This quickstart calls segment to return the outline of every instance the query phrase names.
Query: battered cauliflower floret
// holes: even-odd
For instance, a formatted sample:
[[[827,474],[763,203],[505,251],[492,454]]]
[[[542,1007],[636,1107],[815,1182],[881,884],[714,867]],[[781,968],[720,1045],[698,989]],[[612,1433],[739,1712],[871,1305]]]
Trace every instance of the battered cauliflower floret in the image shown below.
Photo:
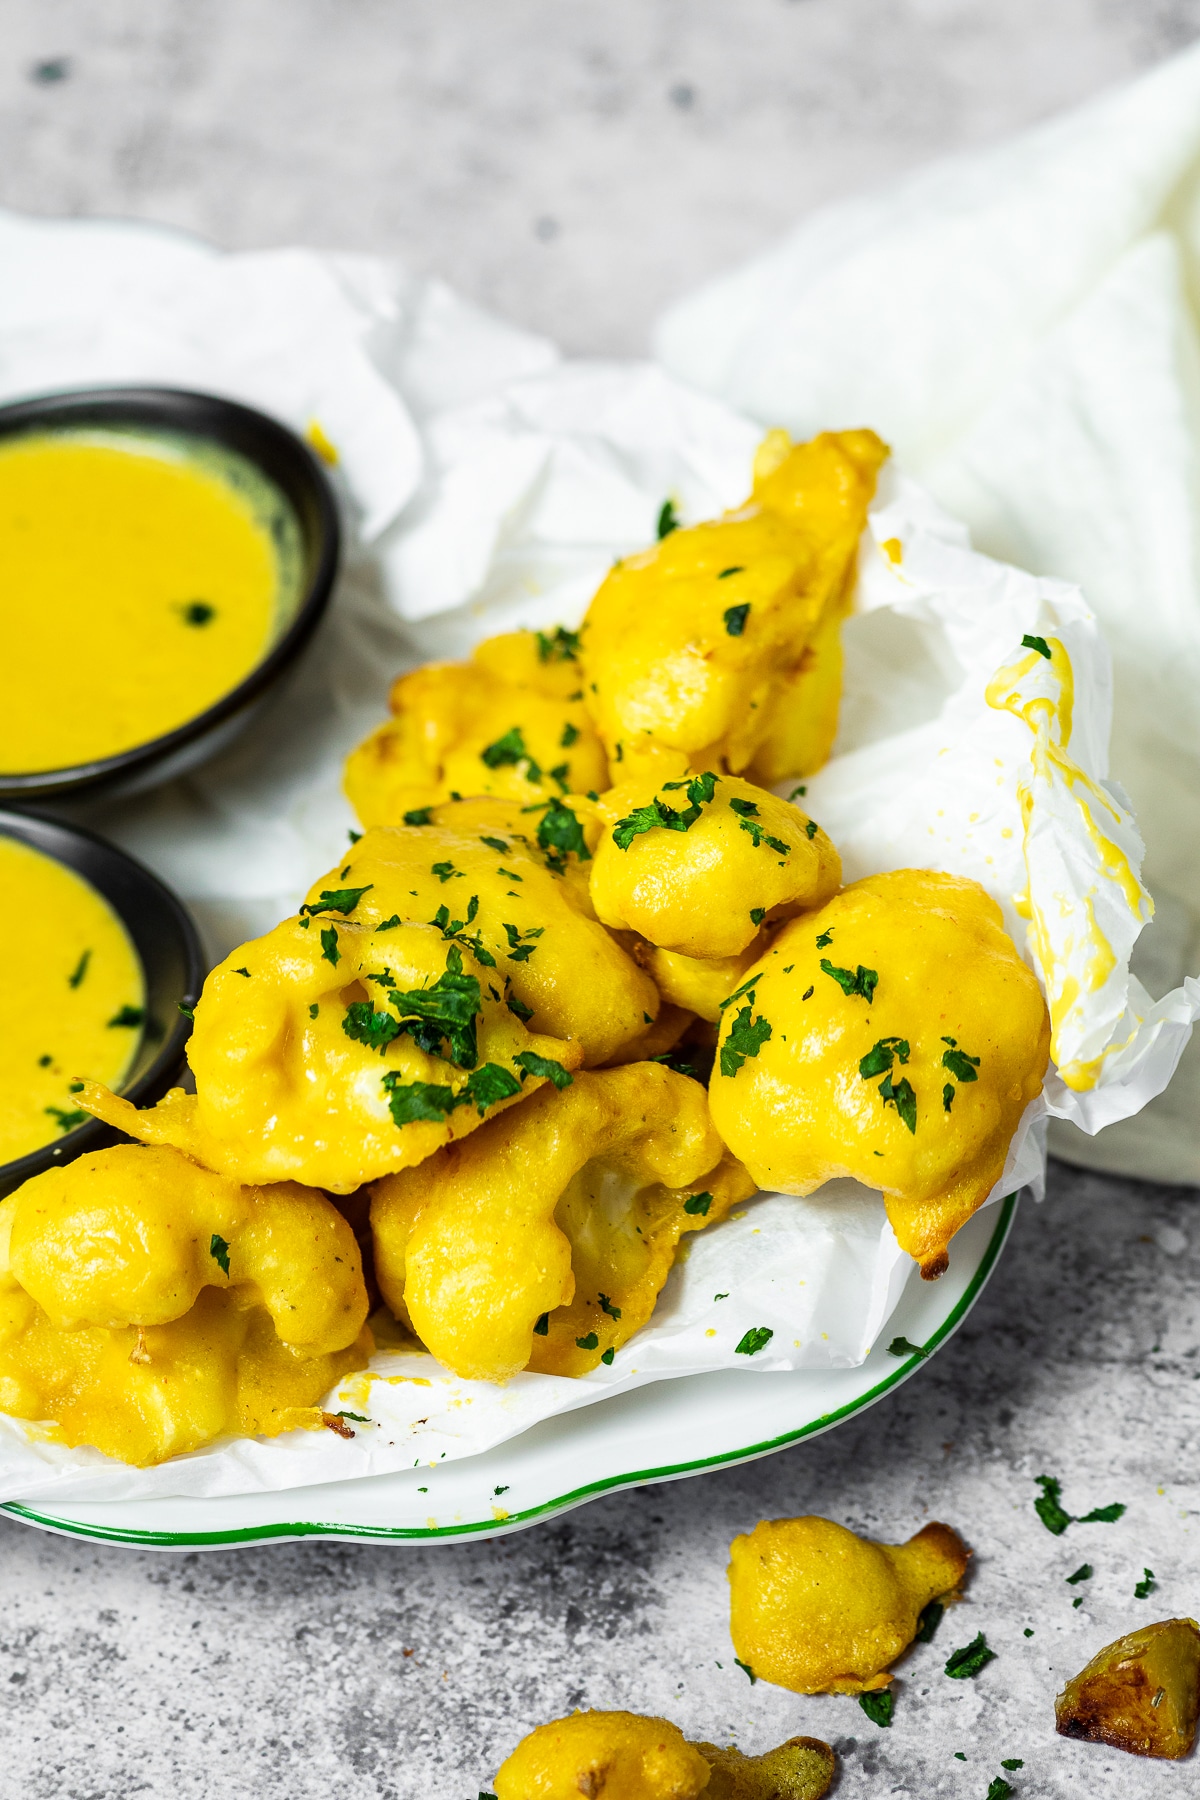
[[[637,954],[652,976],[667,1009],[675,1007],[715,1025],[722,1017],[722,1003],[749,971],[766,946],[766,934],[758,934],[747,949],[739,955],[722,958],[699,958],[686,956],[646,944]]]
[[[400,677],[393,686],[389,702],[393,715],[349,755],[345,772],[345,790],[364,825],[400,825],[406,814],[457,795],[496,795],[525,804],[551,794],[598,791],[607,785],[607,760],[584,703],[577,636],[560,628],[554,633],[517,631],[480,643],[467,663],[430,664]]]
[[[597,591],[581,629],[586,698],[615,775],[657,772],[662,750],[680,751],[697,766],[741,772],[762,752],[765,766],[773,767],[796,734],[785,714],[806,697],[802,677],[814,662],[807,649],[829,616],[841,613],[853,575],[855,553],[885,447],[870,431],[822,435],[809,444],[792,447],[785,434],[772,434],[759,457],[754,493],[744,507],[715,521],[671,532],[653,548],[620,561]]]
[[[1049,1020],[1042,990],[1003,929],[1000,909],[976,882],[944,874],[908,870],[866,878],[846,889],[821,910],[786,924],[725,1006],[709,1099],[718,1131],[763,1187],[804,1196],[834,1177],[849,1176],[882,1191],[897,1240],[931,1279],[947,1267],[947,1245],[1000,1179],[1010,1143],[1025,1107],[1040,1092],[1049,1056]]]
[[[828,1520],[812,1516],[757,1524],[752,1533],[736,1536],[730,1550],[731,1634],[737,1657],[758,1677],[801,1694],[830,1693],[855,1694],[888,1686],[890,1666],[914,1639],[922,1610],[933,1600],[952,1595],[964,1578],[970,1554],[949,1526],[932,1522],[899,1547],[871,1542]]]
[[[837,890],[841,876],[840,858],[826,834],[798,808],[747,781],[707,772],[658,783],[653,779],[626,782],[607,793],[599,804],[609,826],[598,839],[591,874],[591,896],[598,918],[612,929],[631,929],[656,946],[693,958],[730,959],[746,951],[763,927],[825,903]]]
[[[497,1800],[578,1800],[581,1795],[604,1800],[694,1800],[702,1794],[706,1800],[821,1800],[832,1780],[836,1760],[829,1746],[815,1739],[797,1737],[760,1757],[747,1757],[737,1749],[689,1743],[675,1725],[664,1719],[623,1712],[588,1711],[540,1726],[526,1737],[501,1767],[495,1780]]]
[[[67,1445],[87,1444],[141,1466],[196,1448],[221,1434],[267,1435],[323,1420],[316,1403],[341,1376],[367,1363],[372,1347],[360,1253],[350,1227],[324,1195],[294,1183],[250,1188],[197,1167],[173,1149],[122,1146],[88,1155],[32,1179],[0,1205],[0,1409],[23,1419],[54,1421]]]
[[[754,1190],[748,1175],[726,1153],[709,1120],[703,1087],[657,1063],[643,1063],[576,1075],[568,1086],[546,1091],[420,1166],[374,1184],[371,1207],[376,1273],[384,1299],[440,1361],[461,1377],[504,1381],[523,1368],[577,1376],[607,1359],[649,1318],[682,1234],[714,1223]]]
[[[466,940],[447,935],[436,925],[405,924],[398,916],[382,918],[364,888],[320,889],[303,913],[232,953],[205,981],[187,1054],[198,1083],[196,1096],[173,1090],[157,1107],[141,1112],[96,1084],[86,1083],[79,1097],[84,1108],[142,1142],[174,1145],[205,1167],[245,1182],[300,1180],[345,1195],[370,1179],[418,1162],[580,1061],[580,1046],[529,1031],[504,998],[502,973],[476,957]]]

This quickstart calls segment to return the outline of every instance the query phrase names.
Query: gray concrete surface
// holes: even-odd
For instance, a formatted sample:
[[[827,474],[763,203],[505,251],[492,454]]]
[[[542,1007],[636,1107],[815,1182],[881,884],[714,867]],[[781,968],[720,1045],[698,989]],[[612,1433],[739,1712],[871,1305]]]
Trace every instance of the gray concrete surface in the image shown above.
[[[752,1750],[803,1729],[842,1747],[839,1797],[984,1797],[1008,1756],[1015,1795],[1121,1800],[1195,1791],[1195,1768],[1151,1765],[1053,1738],[1052,1693],[1102,1643],[1139,1622],[1200,1609],[1199,1231],[1195,1196],[1055,1168],[1045,1208],[1026,1207],[992,1286],[956,1340],[905,1390],[825,1439],[741,1470],[601,1501],[563,1521],[496,1543],[423,1551],[306,1545],[172,1558],[91,1547],[0,1521],[0,1795],[5,1800],[225,1799],[472,1800],[525,1729],[577,1703],[664,1711],[696,1736],[732,1736]],[[998,136],[1128,73],[1200,34],[1197,0],[520,0],[0,0],[0,203],[54,214],[131,214],[179,223],[236,246],[297,241],[392,252],[583,353],[636,353],[664,301],[766,241],[805,207],[952,147]],[[881,1732],[847,1699],[802,1700],[748,1681],[731,1659],[723,1572],[729,1538],[761,1518],[810,1509],[891,1538],[940,1516],[962,1530],[977,1552],[966,1602],[901,1669],[895,1726]],[[1072,1512],[1119,1499],[1130,1509],[1119,1523],[1048,1535],[1030,1506],[1040,1472],[1061,1476]],[[998,1657],[974,1683],[946,1680],[944,1655],[983,1628]],[[1146,1601],[1132,1595],[1145,1566],[1159,1585]],[[1075,1588],[1063,1578],[1087,1560],[1096,1574]]]

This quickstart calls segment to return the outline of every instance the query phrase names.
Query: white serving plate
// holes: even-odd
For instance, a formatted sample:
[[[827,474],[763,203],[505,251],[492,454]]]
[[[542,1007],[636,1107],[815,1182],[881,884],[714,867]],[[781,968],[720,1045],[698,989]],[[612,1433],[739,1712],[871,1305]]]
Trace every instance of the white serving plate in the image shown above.
[[[868,1407],[920,1370],[925,1357],[893,1357],[885,1347],[899,1335],[932,1354],[954,1333],[982,1291],[1007,1238],[1017,1206],[1016,1195],[980,1211],[954,1238],[950,1270],[934,1284],[911,1280],[866,1363],[851,1370],[766,1373],[725,1371],[661,1381],[543,1422],[491,1451],[438,1466],[302,1488],[213,1498],[177,1498],[28,1507],[14,1501],[2,1509],[9,1517],[49,1531],[144,1549],[216,1549],[315,1537],[395,1543],[450,1542],[518,1531],[623,1487],[667,1481],[762,1457],[833,1428]]]

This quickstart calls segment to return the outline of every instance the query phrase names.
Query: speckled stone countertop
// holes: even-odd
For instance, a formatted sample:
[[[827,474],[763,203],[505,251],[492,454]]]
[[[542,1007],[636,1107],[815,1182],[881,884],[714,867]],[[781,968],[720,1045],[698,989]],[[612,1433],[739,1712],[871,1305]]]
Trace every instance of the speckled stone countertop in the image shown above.
[[[829,1436],[742,1469],[601,1500],[562,1520],[500,1541],[423,1550],[310,1544],[176,1557],[92,1547],[0,1521],[0,1797],[4,1800],[226,1800],[473,1800],[526,1729],[577,1704],[664,1712],[694,1737],[733,1738],[752,1751],[804,1730],[840,1748],[839,1800],[985,1796],[1005,1757],[1016,1796],[1129,1800],[1194,1792],[1195,1766],[1153,1765],[1053,1736],[1053,1692],[1103,1643],[1140,1622],[1200,1610],[1200,1310],[1200,1215],[1195,1194],[1108,1180],[1058,1166],[1044,1207],[1025,1206],[991,1286],[954,1341],[905,1388]],[[662,303],[768,240],[808,206],[953,147],[994,138],[1117,79],[1200,34],[1198,0],[692,0],[105,0],[0,0],[0,203],[53,214],[130,214],[184,225],[235,247],[294,241],[393,253],[583,354],[637,354]],[[724,1570],[729,1538],[763,1518],[813,1510],[883,1538],[903,1538],[934,1516],[956,1526],[976,1551],[966,1599],[900,1667],[894,1726],[880,1731],[850,1699],[801,1699],[746,1680],[729,1648]],[[1049,1535],[1031,1508],[1039,1473],[1060,1477],[1069,1511],[1124,1501],[1122,1520]],[[982,1628],[997,1657],[974,1682],[947,1680],[944,1659]],[[1147,1567],[1158,1583],[1148,1600],[1132,1594]],[[1072,1588],[1064,1578],[1087,1560],[1095,1576]]]

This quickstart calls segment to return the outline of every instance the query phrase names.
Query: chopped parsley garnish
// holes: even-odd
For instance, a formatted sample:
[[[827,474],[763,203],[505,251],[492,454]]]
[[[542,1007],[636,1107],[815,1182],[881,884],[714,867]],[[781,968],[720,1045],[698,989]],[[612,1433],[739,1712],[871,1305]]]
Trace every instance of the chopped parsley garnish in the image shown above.
[[[76,989],[80,986],[86,975],[92,952],[90,948],[83,952],[74,970],[68,978],[68,984],[72,989]]]
[[[388,1105],[394,1123],[399,1127],[416,1122],[441,1122],[459,1103],[450,1086],[418,1082],[409,1084],[401,1083],[399,1071],[391,1071],[383,1077],[383,1084],[388,1096]]]
[[[747,618],[751,608],[748,602],[726,608],[723,614],[723,620],[727,634],[735,638],[743,636]]]
[[[536,941],[544,934],[545,927],[530,928],[524,931],[509,923],[505,922],[502,927],[506,934],[509,948],[507,952],[509,959],[514,962],[527,962],[538,946]]]
[[[560,741],[560,748],[570,749],[578,739],[580,734],[578,729],[572,722],[567,722],[564,726]]]
[[[669,1051],[658,1054],[648,1059],[652,1062],[662,1064],[676,1073],[697,1081],[705,1086],[705,1077],[694,1063],[690,1061],[684,1051],[678,1046]]]
[[[533,1328],[535,1334],[544,1336],[548,1335],[549,1327],[549,1314],[547,1312],[540,1315]]]
[[[340,1419],[357,1423],[367,1423],[371,1422],[368,1416],[355,1414],[349,1411],[342,1410],[337,1412],[334,1416]]]
[[[374,928],[376,932],[381,932],[393,929],[401,925],[403,922],[399,914],[393,914],[390,918],[380,923]]]
[[[832,942],[833,932],[832,927],[818,935],[815,942],[817,948],[825,948]]]
[[[108,1028],[126,1028],[133,1029],[141,1026],[145,1018],[144,1009],[125,1004],[107,1023]]]
[[[373,883],[362,887],[331,890],[322,890],[316,903],[306,904],[300,908],[301,915],[315,916],[323,913],[336,912],[346,916],[353,911],[364,894],[372,889]]]
[[[761,926],[767,910],[764,906],[750,909],[749,916],[752,923],[756,926]]]
[[[351,845],[357,844],[361,839],[364,833],[350,829],[348,832],[348,838]]]
[[[871,1721],[878,1727],[890,1727],[894,1708],[894,1697],[890,1689],[861,1692],[858,1697],[860,1707]]]
[[[729,578],[737,574],[744,572],[744,566],[738,565],[733,565],[719,572],[717,579],[722,580]]]
[[[794,788],[787,797],[789,803],[794,801],[797,796],[806,796],[807,788],[805,784],[801,784]]]
[[[951,1111],[956,1091],[952,1084],[946,1083],[943,1088],[942,1095],[943,1110],[948,1113]]]
[[[552,633],[536,632],[539,662],[577,661],[581,645],[581,635],[558,625]]]
[[[528,1006],[516,996],[511,994],[506,997],[506,1004],[509,1010],[525,1024],[533,1017],[533,1009]]]
[[[430,825],[432,817],[432,807],[427,807],[407,810],[403,815],[403,823],[408,826],[421,827]]]
[[[249,968],[242,966],[231,971],[247,979],[251,978]]]
[[[182,606],[181,611],[185,622],[189,625],[195,627],[202,627],[210,623],[216,615],[216,608],[209,603],[202,600],[193,600]]]
[[[757,1678],[750,1665],[739,1658],[735,1658],[735,1664],[745,1673],[752,1685],[757,1683]]]
[[[194,1020],[194,1008],[180,1001],[177,1005],[177,1009],[180,1014],[189,1020]]]
[[[1042,1474],[1034,1479],[1043,1490],[1041,1496],[1034,1500],[1034,1508],[1045,1527],[1054,1535],[1061,1535],[1071,1523],[1115,1523],[1126,1511],[1124,1503],[1111,1503],[1081,1516],[1070,1515],[1061,1504],[1062,1483],[1057,1479]]]
[[[375,1011],[370,1001],[350,1003],[342,1020],[342,1029],[348,1037],[382,1054],[391,1042],[405,1030],[404,1025],[390,1013]],[[311,1008],[309,1016],[314,1016]]]
[[[46,1114],[54,1119],[58,1130],[64,1133],[71,1131],[88,1120],[91,1115],[81,1109],[66,1110],[53,1106],[48,1106],[43,1109]]]
[[[460,1104],[467,1100],[476,1105],[481,1117],[489,1107],[514,1096],[520,1092],[520,1083],[509,1071],[495,1063],[486,1063],[470,1074],[459,1100]]]
[[[673,499],[669,498],[662,503],[657,520],[657,537],[661,541],[680,527],[680,522]]]
[[[750,818],[744,816],[738,819],[740,828],[751,836],[754,848],[760,848],[763,843],[780,855],[789,855],[791,847],[782,840],[767,833],[761,824]]]
[[[894,1059],[906,1065],[910,1054],[910,1046],[907,1040],[894,1036],[880,1039],[859,1062],[859,1074],[866,1080],[886,1073],[892,1069]]]
[[[945,1607],[941,1601],[933,1600],[926,1605],[919,1617],[915,1641],[926,1643],[932,1642],[944,1615]]]
[[[1017,1758],[1007,1758],[1001,1760],[1000,1766],[1004,1769],[1010,1771],[1014,1771],[1023,1767],[1024,1765],[1023,1759]]]
[[[53,1063],[53,1058],[51,1054],[47,1053],[38,1058],[38,1067],[48,1067]]]
[[[517,873],[500,866],[497,872],[506,878],[519,883],[523,882],[523,877]]]
[[[984,1635],[981,1631],[969,1644],[952,1652],[945,1665],[945,1673],[953,1679],[974,1679],[996,1655],[987,1645]]]
[[[815,836],[819,828],[816,820],[808,819],[805,825],[805,829],[806,837],[811,841]]]
[[[570,791],[569,770],[569,765],[564,762],[551,768],[548,772],[551,778],[559,785],[561,793],[565,794]]]
[[[1043,637],[1032,634],[1024,634],[1021,641],[1022,647],[1034,650],[1045,659],[1051,660],[1051,652],[1047,640]]]
[[[1015,1791],[1010,1783],[1002,1777],[997,1776],[990,1783],[985,1800],[1012,1800]]]
[[[815,992],[815,988],[810,985],[806,990],[802,996],[802,1001],[806,1001],[812,997]]]
[[[523,1071],[525,1075],[549,1079],[559,1091],[572,1083],[572,1075],[559,1063],[553,1059],[544,1057],[533,1051],[525,1051],[512,1058],[515,1065]]]
[[[601,1353],[601,1362],[607,1366],[611,1366],[614,1360],[616,1352],[614,1347],[609,1347]]]
[[[885,1077],[878,1090],[884,1102],[885,1107],[890,1104],[895,1106],[899,1116],[910,1132],[915,1135],[917,1120],[917,1106],[915,1093],[907,1078],[902,1078],[898,1083],[894,1083],[891,1073]]]
[[[1081,1516],[1075,1521],[1081,1523],[1110,1523],[1118,1521],[1127,1509],[1124,1503],[1111,1503],[1094,1509],[1087,1514]]]
[[[714,1196],[709,1192],[703,1192],[688,1197],[684,1202],[683,1209],[686,1214],[704,1217],[708,1215]]]
[[[1138,1582],[1134,1589],[1134,1597],[1141,1599],[1147,1598],[1157,1585],[1152,1571],[1148,1568],[1143,1569],[1143,1579]]]
[[[460,876],[461,872],[457,871],[451,861],[446,860],[431,865],[431,872],[437,876],[440,882],[444,884],[453,877]]]
[[[768,1020],[761,1016],[752,1020],[752,1001],[736,1014],[728,1035],[721,1047],[719,1060],[722,1075],[728,1077],[736,1075],[748,1057],[757,1056],[763,1044],[771,1038],[772,1028]]]
[[[494,769],[507,765],[517,766],[524,761],[528,766],[528,779],[535,781],[540,779],[540,768],[526,748],[521,727],[515,725],[494,742],[480,751],[481,759],[487,767]]]
[[[820,969],[834,980],[848,997],[862,997],[870,1004],[873,1000],[878,981],[878,973],[859,964],[854,972],[834,966],[828,959],[821,958]]]
[[[329,961],[331,965],[336,966],[340,959],[337,931],[332,925],[321,931],[322,959]]]
[[[955,1038],[943,1037],[942,1041],[950,1046],[943,1054],[942,1063],[960,1082],[969,1083],[977,1080],[977,1071],[980,1065],[980,1058],[971,1056],[957,1047]]]
[[[1073,1573],[1065,1578],[1066,1584],[1073,1585],[1091,1579],[1094,1573],[1093,1566],[1085,1562]]]
[[[720,1010],[723,1011],[729,1006],[750,992],[762,978],[763,971],[759,972],[749,978],[720,1003]],[[754,1004],[754,995],[750,993],[750,1005]]]
[[[309,1007],[309,1015],[310,1019],[316,1019],[319,1014],[319,1003],[313,1002]]]
[[[729,803],[731,810],[741,816],[750,817],[757,816],[758,808],[756,803],[737,797],[731,797]]]
[[[621,1309],[613,1304],[607,1295],[600,1293],[598,1298],[602,1311],[608,1316],[615,1320],[619,1320],[622,1315]]]
[[[747,1330],[735,1348],[735,1353],[753,1356],[765,1347],[774,1336],[773,1329],[765,1327],[758,1327]]]
[[[894,1356],[901,1357],[913,1355],[922,1358],[926,1357],[928,1353],[924,1348],[913,1343],[904,1336],[897,1336],[888,1344],[888,1353]]]
[[[502,854],[507,853],[510,847],[506,841],[497,837],[487,836],[482,836],[480,841],[486,846]]]
[[[613,838],[619,849],[627,850],[636,836],[660,828],[681,832],[687,832],[701,815],[702,806],[712,801],[718,777],[708,771],[690,780],[664,784],[663,792],[685,788],[689,806],[680,812],[656,796],[648,805],[637,808],[627,817],[617,822],[613,829]]]
[[[218,1234],[213,1233],[210,1240],[209,1253],[224,1274],[229,1276],[229,1243]]]
[[[582,828],[575,813],[557,798],[552,797],[539,823],[536,836],[539,847],[544,852],[551,867],[560,870],[565,867],[567,855],[574,854],[582,861],[590,859]]]
[[[370,1047],[381,1048],[402,1030],[409,1033],[419,1048],[432,1055],[444,1056],[441,1044],[445,1039],[449,1060],[461,1069],[473,1069],[477,1063],[476,1019],[481,1009],[481,990],[477,977],[463,973],[461,952],[453,945],[448,954],[446,970],[427,988],[404,992],[391,988],[386,998],[401,1020],[395,1032]],[[382,1015],[372,1014],[369,1002],[351,1004],[342,1026],[348,1035],[369,1043],[360,1033],[371,1028],[370,1019],[380,1020]]]
[[[587,1352],[599,1347],[599,1339],[597,1334],[593,1331],[581,1337],[577,1337],[575,1341],[577,1347]]]

